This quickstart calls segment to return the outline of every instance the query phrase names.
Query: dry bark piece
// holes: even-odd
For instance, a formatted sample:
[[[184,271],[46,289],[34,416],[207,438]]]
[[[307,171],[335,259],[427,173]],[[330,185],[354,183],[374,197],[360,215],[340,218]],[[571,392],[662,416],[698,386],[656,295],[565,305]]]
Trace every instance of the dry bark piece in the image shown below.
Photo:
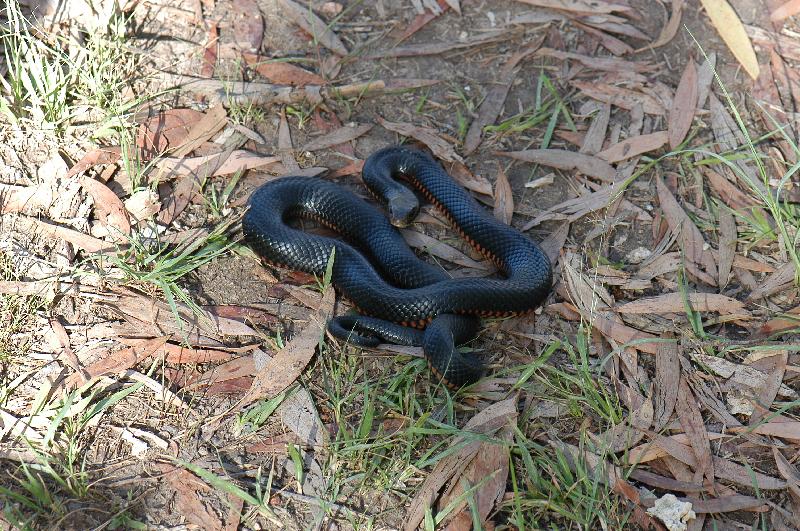
[[[668,122],[669,142],[670,148],[675,149],[681,144],[689,131],[696,111],[698,95],[697,71],[695,62],[690,58],[684,70],[675,93],[669,113]]]
[[[278,3],[289,18],[322,45],[340,56],[345,56],[349,53],[343,42],[340,39],[319,17],[312,12],[310,8],[303,6],[291,0],[278,0]]]

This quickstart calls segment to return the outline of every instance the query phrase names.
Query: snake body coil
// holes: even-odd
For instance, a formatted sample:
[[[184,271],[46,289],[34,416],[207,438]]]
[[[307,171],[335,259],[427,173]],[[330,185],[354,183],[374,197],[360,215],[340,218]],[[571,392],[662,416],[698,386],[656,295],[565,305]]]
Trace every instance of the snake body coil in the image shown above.
[[[422,346],[432,370],[453,388],[476,381],[483,371],[479,360],[459,353],[454,347],[475,337],[480,317],[520,314],[532,310],[546,297],[551,285],[550,260],[534,242],[516,230],[497,221],[464,190],[454,182],[434,159],[420,151],[403,147],[389,147],[375,153],[366,160],[362,175],[366,185],[390,211],[391,223],[383,213],[338,185],[315,178],[288,177],[268,182],[254,192],[242,224],[246,241],[267,262],[323,276],[331,252],[335,250],[331,283],[363,313],[372,317],[341,316],[328,323],[331,332],[357,345],[372,346],[382,341]],[[506,278],[452,279],[442,270],[419,260],[393,225],[409,224],[419,209],[415,195],[395,179],[404,179],[442,210],[462,236],[496,264]],[[311,218],[339,232],[351,245],[337,239],[307,233],[286,224],[289,219],[298,217]]]

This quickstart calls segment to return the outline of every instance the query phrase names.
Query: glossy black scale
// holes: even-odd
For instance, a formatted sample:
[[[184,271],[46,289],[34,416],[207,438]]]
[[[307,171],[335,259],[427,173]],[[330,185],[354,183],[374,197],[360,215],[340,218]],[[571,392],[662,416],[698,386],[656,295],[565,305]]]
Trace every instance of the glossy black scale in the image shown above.
[[[332,284],[370,318],[346,316],[333,319],[329,325],[331,332],[358,345],[372,346],[381,340],[422,346],[434,372],[455,388],[476,381],[482,373],[482,365],[475,357],[462,355],[454,347],[473,338],[478,326],[477,315],[523,313],[532,310],[546,297],[551,285],[551,266],[548,258],[534,242],[516,230],[497,221],[445,172],[437,162],[421,151],[403,147],[391,147],[380,150],[368,158],[363,169],[364,182],[389,210],[392,223],[382,212],[338,185],[317,178],[286,177],[265,184],[253,193],[243,226],[246,242],[260,255],[272,263],[318,275],[324,273],[331,251],[335,249]],[[452,279],[443,271],[417,258],[392,224],[406,225],[419,209],[412,192],[396,181],[402,177],[434,201],[473,245],[496,262],[505,278],[489,279]],[[286,224],[293,217],[310,217],[337,230],[351,245],[341,240],[305,233]],[[424,332],[393,324],[431,322]]]

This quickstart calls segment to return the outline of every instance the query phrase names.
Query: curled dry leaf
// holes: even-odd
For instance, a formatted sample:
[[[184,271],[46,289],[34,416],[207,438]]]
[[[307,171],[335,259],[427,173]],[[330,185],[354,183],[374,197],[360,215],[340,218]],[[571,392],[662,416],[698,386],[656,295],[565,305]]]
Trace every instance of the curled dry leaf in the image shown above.
[[[670,148],[675,149],[679,146],[689,131],[696,111],[698,95],[698,85],[696,63],[689,58],[675,93],[669,113],[668,122],[669,142]]]
[[[438,158],[447,162],[462,162],[461,158],[455,151],[453,147],[439,135],[438,131],[428,127],[420,126],[404,122],[390,122],[379,116],[375,119],[386,129],[395,132],[401,135],[413,138],[426,146]]]
[[[638,52],[647,49],[660,47],[670,42],[675,36],[680,26],[684,6],[686,0],[672,0],[672,8],[669,20],[663,27],[659,35],[656,40],[647,46],[636,51]]]
[[[741,21],[734,10],[726,0],[700,0],[706,11],[712,23],[733,54],[753,80],[759,77],[759,67],[757,58],[751,42]]]
[[[291,0],[278,0],[278,3],[288,17],[290,19],[318,42],[335,53],[340,56],[345,56],[349,53],[343,42],[340,39],[328,26],[325,22],[312,12],[310,8],[301,5]]]

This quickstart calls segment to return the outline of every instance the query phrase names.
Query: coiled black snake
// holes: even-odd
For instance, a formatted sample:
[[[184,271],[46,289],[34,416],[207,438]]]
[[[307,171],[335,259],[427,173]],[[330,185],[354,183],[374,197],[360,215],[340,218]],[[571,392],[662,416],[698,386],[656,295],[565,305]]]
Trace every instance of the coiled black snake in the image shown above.
[[[484,370],[478,358],[460,353],[455,347],[474,338],[479,326],[479,318],[521,314],[533,309],[546,297],[551,285],[551,267],[549,259],[537,245],[525,235],[495,219],[445,172],[433,158],[421,151],[400,146],[382,149],[366,159],[362,173],[367,188],[387,207],[391,222],[381,211],[336,184],[310,177],[285,177],[264,184],[252,194],[242,225],[246,242],[269,263],[322,276],[331,253],[335,249],[331,283],[366,316],[340,316],[331,320],[328,327],[333,334],[360,346],[374,346],[382,341],[423,347],[432,371],[453,388],[477,381]],[[505,278],[453,279],[444,271],[417,258],[394,227],[409,225],[420,208],[415,194],[395,178],[406,180],[444,213],[458,231],[471,245],[495,263]],[[309,217],[337,231],[353,246],[338,239],[307,233],[286,224],[293,217]]]

